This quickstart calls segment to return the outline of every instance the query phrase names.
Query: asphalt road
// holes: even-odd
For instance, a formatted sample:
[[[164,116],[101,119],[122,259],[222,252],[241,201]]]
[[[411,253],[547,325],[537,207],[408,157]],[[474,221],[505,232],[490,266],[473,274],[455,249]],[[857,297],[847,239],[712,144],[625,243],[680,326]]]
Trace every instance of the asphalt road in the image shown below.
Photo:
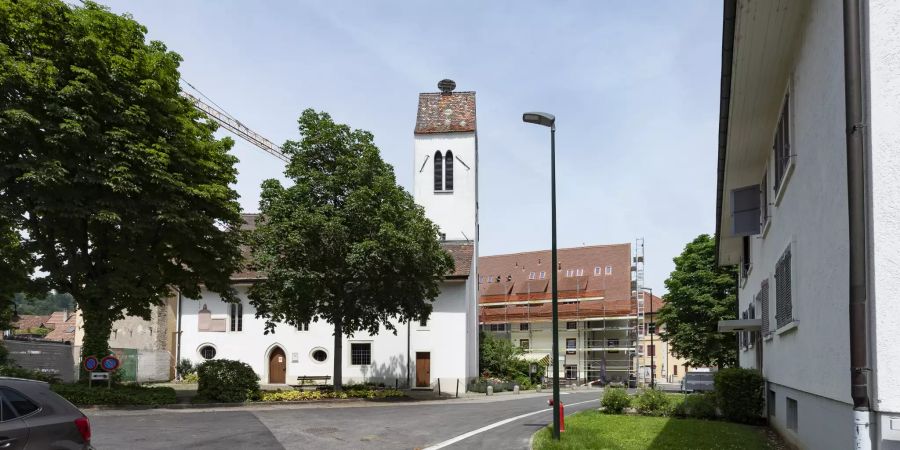
[[[97,449],[281,449],[422,449],[431,446],[453,449],[528,449],[531,434],[552,421],[552,414],[547,405],[547,395],[498,396],[453,400],[402,403],[377,403],[367,402],[307,405],[279,405],[199,410],[88,411],[93,430],[92,442]],[[566,408],[566,414],[599,406],[599,390],[570,392],[562,396],[564,404],[578,404]],[[518,416],[538,412],[468,436],[466,434]]]

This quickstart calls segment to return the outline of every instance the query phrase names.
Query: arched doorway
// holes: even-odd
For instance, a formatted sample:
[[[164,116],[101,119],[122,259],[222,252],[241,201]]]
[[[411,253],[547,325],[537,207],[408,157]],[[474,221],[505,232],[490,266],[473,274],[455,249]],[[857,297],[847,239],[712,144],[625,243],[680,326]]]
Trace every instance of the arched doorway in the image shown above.
[[[269,369],[268,373],[269,377],[268,384],[284,384],[286,379],[286,359],[284,350],[279,347],[274,347],[270,353],[269,358]]]

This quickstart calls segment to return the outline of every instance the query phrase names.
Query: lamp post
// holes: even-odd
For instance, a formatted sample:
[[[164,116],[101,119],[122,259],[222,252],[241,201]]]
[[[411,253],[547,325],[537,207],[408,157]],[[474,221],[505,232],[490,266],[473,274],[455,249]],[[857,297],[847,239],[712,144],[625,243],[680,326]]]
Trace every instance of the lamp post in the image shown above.
[[[551,225],[552,242],[551,253],[552,315],[552,347],[553,369],[553,439],[560,440],[560,425],[561,421],[559,403],[560,405],[559,378],[558,299],[557,280],[558,274],[556,215],[555,156],[555,117],[551,114],[539,112],[529,112],[523,114],[523,121],[525,122],[549,127],[551,132]]]

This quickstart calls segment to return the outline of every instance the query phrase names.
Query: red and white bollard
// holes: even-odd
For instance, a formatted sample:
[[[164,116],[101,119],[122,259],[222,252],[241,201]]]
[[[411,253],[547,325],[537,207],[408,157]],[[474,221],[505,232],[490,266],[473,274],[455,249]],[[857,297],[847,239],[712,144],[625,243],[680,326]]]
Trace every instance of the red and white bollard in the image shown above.
[[[560,428],[560,432],[564,432],[565,430],[565,424],[564,405],[562,401],[561,400],[559,406]],[[548,405],[552,407],[554,402],[552,398],[548,400]]]

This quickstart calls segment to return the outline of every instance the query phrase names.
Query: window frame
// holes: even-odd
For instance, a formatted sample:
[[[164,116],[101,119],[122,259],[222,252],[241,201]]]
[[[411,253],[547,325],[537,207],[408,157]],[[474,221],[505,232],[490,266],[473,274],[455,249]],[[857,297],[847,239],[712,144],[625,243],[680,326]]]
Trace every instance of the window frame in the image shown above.
[[[9,406],[9,408],[17,415],[7,420],[3,420],[1,423],[17,419],[25,419],[41,412],[43,409],[42,405],[20,391],[7,386],[0,386],[0,399]],[[6,391],[10,391],[20,396],[36,408],[27,414],[21,414],[15,404],[7,398]]]
[[[315,347],[310,351],[309,356],[312,361],[317,364],[325,364],[329,360],[330,354],[325,348],[321,347]],[[319,351],[325,353],[325,358],[321,361],[317,360],[314,355]]]
[[[350,342],[349,363],[350,366],[371,366],[372,364],[373,343],[370,341],[362,341],[358,342]],[[354,363],[354,358],[358,356],[357,354],[354,354],[354,346],[368,346],[368,363]]]
[[[571,380],[577,380],[578,374],[578,365],[576,364],[564,364],[564,379]],[[574,377],[570,377],[569,375],[571,369],[574,373]]]
[[[578,330],[578,325],[577,327],[578,322],[576,321],[566,321],[566,330]]]
[[[793,136],[792,97],[792,90],[790,85],[785,93],[773,137],[772,154],[773,175],[772,182],[772,187],[774,195],[774,205],[779,206],[784,192],[794,168],[795,155],[793,145]],[[779,148],[779,141],[782,145]]]
[[[454,189],[454,156],[452,150],[447,150],[444,154],[444,172],[443,179],[444,183],[442,192],[452,193]]]
[[[205,343],[198,346],[197,350],[197,354],[205,361],[214,360],[218,355],[218,351],[215,345],[209,343]],[[210,357],[206,357],[203,352],[203,350],[208,348],[213,351],[213,355]]]
[[[519,323],[519,331],[530,331],[530,324],[526,322],[521,322],[523,323]]]
[[[541,271],[539,274],[539,279],[544,280],[542,279],[546,279],[546,273],[545,271]]]
[[[613,271],[612,265],[607,265],[605,270],[605,274],[608,275],[612,275],[612,271]]]
[[[577,350],[577,338],[566,338],[565,342],[566,354],[568,355],[572,355],[576,354]],[[571,346],[568,344],[572,344]]]
[[[519,338],[519,347],[523,349],[524,350],[530,350],[530,339],[525,338],[521,338],[520,340]]]
[[[534,272],[530,272],[528,278],[530,280],[535,280],[536,273]]]
[[[775,267],[775,312],[776,334],[780,334],[794,328],[798,321],[796,307],[794,300],[796,297],[796,283],[794,283],[794,267],[793,260],[794,246],[790,242],[778,258]],[[779,311],[783,306],[786,299],[790,306],[790,317],[785,317]],[[780,280],[787,280],[786,288],[780,284]],[[785,288],[787,291],[787,299],[783,297]],[[787,264],[786,269],[782,264]]]
[[[243,317],[243,308],[242,301],[237,303],[229,303],[229,328],[230,332],[242,332]]]
[[[443,155],[440,150],[436,150],[433,157],[433,182],[434,192],[444,192],[443,164]]]

